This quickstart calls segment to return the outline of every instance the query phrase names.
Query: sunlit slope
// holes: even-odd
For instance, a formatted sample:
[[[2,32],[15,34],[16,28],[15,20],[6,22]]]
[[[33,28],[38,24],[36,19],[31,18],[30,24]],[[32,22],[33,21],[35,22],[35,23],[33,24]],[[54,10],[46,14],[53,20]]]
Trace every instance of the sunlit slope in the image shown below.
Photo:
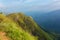
[[[5,36],[9,38],[11,40],[37,40],[37,37],[35,37],[22,29],[21,26],[17,25],[16,23],[4,15],[2,14],[0,14],[0,32],[2,32],[6,33]],[[0,40],[2,39],[0,35]]]
[[[20,27],[21,25],[21,29],[22,28],[27,32],[28,32],[33,35],[38,37],[39,40],[53,40],[52,36],[51,36],[46,32],[41,29],[35,22],[31,16],[27,16],[21,13],[15,13],[7,15],[11,20],[12,18],[15,23],[16,21],[16,25],[17,23]]]

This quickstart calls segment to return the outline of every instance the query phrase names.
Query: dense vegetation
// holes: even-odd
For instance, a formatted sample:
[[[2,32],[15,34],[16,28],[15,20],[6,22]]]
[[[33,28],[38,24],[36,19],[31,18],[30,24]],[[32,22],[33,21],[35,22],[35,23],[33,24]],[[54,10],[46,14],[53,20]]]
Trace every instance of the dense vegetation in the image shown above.
[[[6,33],[5,35],[6,35],[6,37],[8,37],[9,38],[9,40],[54,40],[55,38],[54,35],[52,35],[52,34],[48,33],[43,30],[37,25],[31,16],[26,16],[26,15],[24,15],[23,13],[12,13],[12,14],[4,15],[4,14],[2,14],[2,13],[0,14],[0,32],[3,32]],[[2,37],[0,36],[0,37]],[[1,39],[1,38],[0,39]]]

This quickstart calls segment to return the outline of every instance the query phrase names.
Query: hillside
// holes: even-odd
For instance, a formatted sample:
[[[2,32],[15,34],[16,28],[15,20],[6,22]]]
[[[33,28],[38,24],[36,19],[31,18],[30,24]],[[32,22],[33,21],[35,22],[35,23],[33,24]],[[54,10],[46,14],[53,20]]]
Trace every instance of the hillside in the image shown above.
[[[32,16],[34,20],[37,22],[39,25],[43,26],[43,27],[46,30],[60,34],[60,10],[54,10],[54,11],[51,11],[46,13],[40,13],[40,12],[39,13],[36,13],[34,14],[34,13],[29,14],[30,16]],[[27,13],[28,14],[28,13]],[[36,19],[37,18],[37,19]]]
[[[0,31],[5,32],[7,37],[8,37],[12,40],[32,40],[30,39],[35,40],[37,40],[37,38],[36,38],[27,32],[25,32],[20,26],[19,28],[17,24],[16,26],[16,23],[11,20],[4,15],[0,14]]]
[[[4,37],[7,38],[5,40],[53,40],[55,38],[50,34],[41,29],[36,23],[31,16],[26,16],[26,15],[24,15],[23,13],[13,13],[8,15],[0,14],[0,32],[2,32],[2,33],[0,33],[1,35],[0,38],[1,40],[4,40],[4,39],[3,39]],[[4,36],[2,35],[2,33],[5,33]],[[3,36],[3,38],[1,38]]]

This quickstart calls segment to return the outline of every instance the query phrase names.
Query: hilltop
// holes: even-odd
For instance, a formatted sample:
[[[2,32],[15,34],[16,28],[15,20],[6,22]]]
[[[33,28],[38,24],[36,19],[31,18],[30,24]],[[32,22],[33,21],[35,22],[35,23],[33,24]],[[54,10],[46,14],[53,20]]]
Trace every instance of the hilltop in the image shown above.
[[[3,40],[5,39],[3,39],[5,36],[6,40],[53,40],[54,38],[55,37],[50,34],[46,32],[38,26],[38,25],[33,19],[31,16],[24,15],[23,13],[14,13],[6,15],[5,15],[1,13],[0,16],[0,34],[4,33],[5,33],[4,36],[2,35],[1,34],[0,39]],[[2,38],[1,39],[2,36],[4,37]],[[3,33],[1,33],[1,32],[2,32]]]

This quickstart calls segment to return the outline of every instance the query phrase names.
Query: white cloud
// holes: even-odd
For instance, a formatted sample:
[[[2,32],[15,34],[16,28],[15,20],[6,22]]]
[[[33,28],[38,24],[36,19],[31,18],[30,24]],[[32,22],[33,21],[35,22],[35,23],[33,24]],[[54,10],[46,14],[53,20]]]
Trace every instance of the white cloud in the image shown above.
[[[4,8],[2,9],[4,10],[8,9],[10,11],[9,9],[13,10],[11,9],[16,10],[21,10],[24,11],[22,10],[31,11],[37,10],[35,11],[39,11],[43,10],[41,11],[45,10],[43,11],[47,10],[45,11],[49,10],[53,10],[60,9],[60,0],[53,0],[49,1],[45,0],[47,1],[41,0],[43,1],[39,0],[17,0],[13,1],[10,3],[11,2],[7,3],[7,1],[5,6],[3,3],[0,3],[0,8]],[[7,6],[7,4],[8,4],[8,5]],[[46,5],[45,6],[45,4],[46,4]]]
[[[36,0],[34,0],[27,0],[24,2],[32,2]]]
[[[2,2],[1,4],[0,2],[0,8],[1,8],[5,7]]]
[[[59,10],[60,10],[60,1],[56,1],[46,6],[46,10],[50,11]]]
[[[55,1],[60,1],[60,0],[52,0]]]

